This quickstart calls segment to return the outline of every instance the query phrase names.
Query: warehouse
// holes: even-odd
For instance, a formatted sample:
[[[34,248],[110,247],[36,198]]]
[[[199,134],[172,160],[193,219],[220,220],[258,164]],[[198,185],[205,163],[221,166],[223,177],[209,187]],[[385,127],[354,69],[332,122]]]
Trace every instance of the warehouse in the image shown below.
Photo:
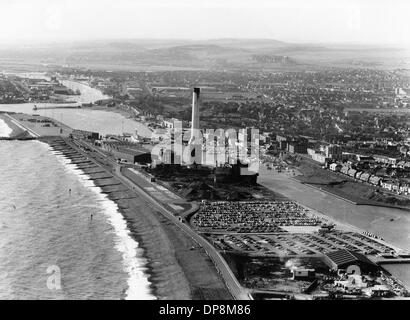
[[[74,129],[71,134],[71,138],[72,137],[79,139],[83,139],[98,140],[99,138],[99,133],[97,132],[93,132],[89,131],[81,130]]]
[[[151,153],[145,151],[119,147],[118,149],[114,149],[111,151],[117,160],[121,160],[127,162],[131,164],[137,163],[142,164],[147,164],[151,163]]]
[[[371,261],[366,257],[364,255],[357,252],[343,249],[343,250],[334,251],[329,253],[325,255],[325,261],[328,266],[333,270],[337,271],[338,270],[346,270],[350,266],[358,266],[362,273],[374,272],[374,271],[378,270],[378,266]]]
[[[151,152],[144,148],[128,142],[126,141],[122,141],[114,139],[107,140],[101,141],[101,148],[106,151],[111,152],[117,160],[125,162],[132,164],[136,163],[144,165],[149,164],[152,162]]]

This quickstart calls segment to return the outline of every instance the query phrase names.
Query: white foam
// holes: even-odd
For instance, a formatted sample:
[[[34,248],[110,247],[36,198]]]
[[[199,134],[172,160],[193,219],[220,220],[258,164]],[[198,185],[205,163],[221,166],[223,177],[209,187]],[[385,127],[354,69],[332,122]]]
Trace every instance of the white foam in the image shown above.
[[[8,126],[4,120],[0,119],[0,137],[10,137],[11,133],[12,133],[12,129]]]
[[[61,163],[65,165],[68,170],[77,175],[79,179],[85,187],[90,187],[96,194],[98,198],[98,202],[104,210],[104,212],[109,222],[114,229],[116,237],[115,241],[117,250],[122,253],[124,268],[129,275],[128,282],[128,287],[125,298],[128,300],[146,300],[157,299],[152,293],[146,272],[147,270],[146,266],[147,262],[143,255],[143,251],[139,246],[138,242],[134,240],[131,236],[124,218],[120,212],[116,203],[111,200],[103,193],[101,188],[96,186],[89,176],[87,175],[74,164],[71,163],[71,160],[50,148],[50,150],[57,158]]]

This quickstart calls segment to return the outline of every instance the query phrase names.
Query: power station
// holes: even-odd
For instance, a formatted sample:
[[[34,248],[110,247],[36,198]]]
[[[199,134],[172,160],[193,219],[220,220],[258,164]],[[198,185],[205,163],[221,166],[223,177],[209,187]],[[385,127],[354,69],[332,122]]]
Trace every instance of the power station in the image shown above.
[[[195,141],[200,135],[199,136],[200,130],[200,114],[199,110],[200,88],[198,87],[194,87],[193,91],[192,102],[192,108],[191,129],[191,134],[189,142],[189,144],[202,144],[202,141]]]

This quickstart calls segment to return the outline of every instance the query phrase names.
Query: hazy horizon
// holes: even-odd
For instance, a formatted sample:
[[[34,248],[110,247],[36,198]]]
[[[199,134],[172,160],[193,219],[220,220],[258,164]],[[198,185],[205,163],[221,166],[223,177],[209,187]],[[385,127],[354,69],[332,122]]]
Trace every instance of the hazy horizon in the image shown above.
[[[243,0],[201,1],[175,0],[171,1],[159,0],[115,0],[89,1],[81,0],[6,0],[0,2],[0,28],[4,31],[0,35],[0,45],[5,46],[94,41],[119,40],[123,41],[138,40],[191,40],[230,39],[269,39],[293,43],[347,44],[380,45],[410,47],[410,21],[408,17],[410,4],[403,0],[390,1],[386,0],[327,1],[323,0],[279,0],[273,1],[259,0],[247,1]]]

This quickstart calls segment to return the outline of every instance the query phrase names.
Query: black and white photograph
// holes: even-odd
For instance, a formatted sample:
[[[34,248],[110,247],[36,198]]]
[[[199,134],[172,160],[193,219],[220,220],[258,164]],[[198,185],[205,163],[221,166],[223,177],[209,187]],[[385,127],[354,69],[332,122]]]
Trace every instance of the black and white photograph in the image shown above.
[[[257,308],[288,299],[318,306],[327,299],[336,305],[355,300],[376,302],[410,299],[410,1],[402,0],[0,0],[0,300],[144,300],[154,314],[165,319],[256,315]]]

